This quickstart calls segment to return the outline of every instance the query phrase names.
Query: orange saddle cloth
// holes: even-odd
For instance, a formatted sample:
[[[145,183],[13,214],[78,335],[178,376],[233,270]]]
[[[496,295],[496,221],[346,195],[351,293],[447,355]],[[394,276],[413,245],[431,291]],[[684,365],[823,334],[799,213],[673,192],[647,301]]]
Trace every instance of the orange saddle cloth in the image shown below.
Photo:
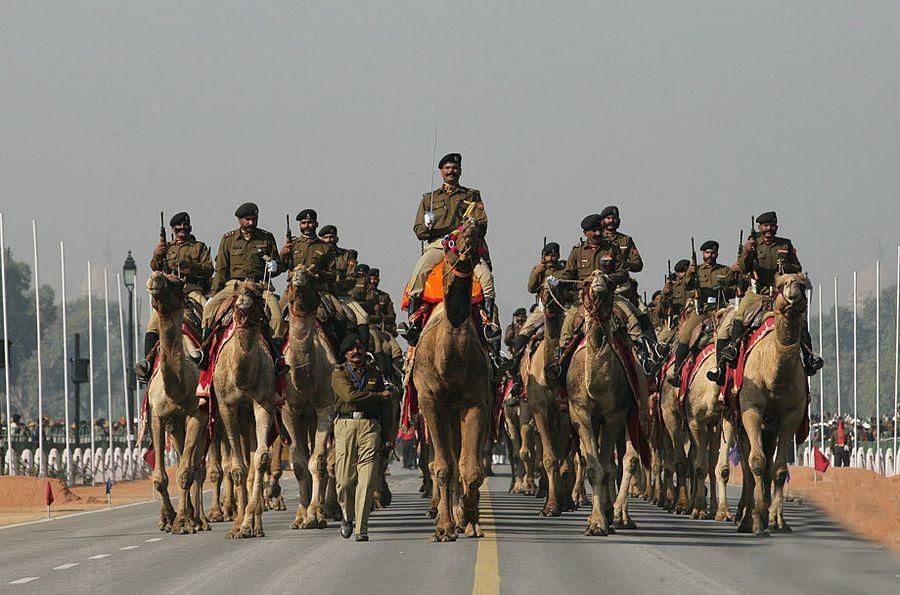
[[[441,303],[443,300],[443,268],[442,263],[432,269],[427,278],[423,295],[423,301],[433,304]],[[472,283],[472,304],[477,303],[483,300],[483,291],[480,283],[477,277],[473,276]],[[408,296],[409,286],[407,285],[404,290],[401,308],[405,310],[408,306],[409,299]]]

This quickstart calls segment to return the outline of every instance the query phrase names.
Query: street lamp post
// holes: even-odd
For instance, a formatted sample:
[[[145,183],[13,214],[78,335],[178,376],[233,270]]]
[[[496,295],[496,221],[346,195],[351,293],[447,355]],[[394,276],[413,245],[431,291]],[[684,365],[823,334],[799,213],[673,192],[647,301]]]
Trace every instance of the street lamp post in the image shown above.
[[[80,344],[80,333],[74,333],[74,355],[70,362],[72,365],[71,380],[74,386],[74,404],[75,438],[74,442],[76,447],[80,446],[80,426],[81,416],[80,385],[89,382],[89,366],[90,362],[88,358],[81,357]],[[93,458],[93,450],[91,455]]]
[[[135,373],[132,365],[135,360],[134,347],[134,325],[133,294],[135,283],[137,269],[136,264],[132,256],[131,251],[129,251],[123,266],[123,283],[128,292],[128,328],[127,355],[128,359],[127,366],[127,388],[132,397],[133,402],[132,415],[136,420],[140,417]]]

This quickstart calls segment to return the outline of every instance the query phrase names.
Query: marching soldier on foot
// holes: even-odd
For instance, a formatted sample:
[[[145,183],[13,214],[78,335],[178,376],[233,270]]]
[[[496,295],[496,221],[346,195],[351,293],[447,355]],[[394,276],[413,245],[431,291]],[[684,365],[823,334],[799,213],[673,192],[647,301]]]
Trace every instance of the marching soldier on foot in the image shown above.
[[[347,358],[345,362],[336,366],[332,374],[332,387],[336,402],[336,415],[334,427],[336,489],[343,516],[340,533],[346,540],[352,533],[355,520],[356,541],[368,541],[368,519],[373,503],[373,468],[384,439],[390,441],[392,437],[383,437],[381,418],[384,414],[385,404],[389,404],[393,394],[390,390],[386,390],[379,371],[374,366],[366,364],[366,353],[361,341],[355,334],[344,338],[340,348],[340,357]]]
[[[151,270],[179,276],[184,282],[183,292],[187,298],[197,304],[201,311],[206,301],[206,294],[209,290],[213,269],[210,251],[206,244],[197,240],[192,234],[192,228],[189,213],[181,212],[174,215],[169,222],[174,237],[173,241],[166,241],[163,236],[154,250],[150,264]],[[144,344],[144,358],[135,365],[136,376],[140,382],[147,383],[152,369],[151,353],[159,340],[158,316],[155,309],[151,309],[145,333]]]
[[[778,273],[801,273],[802,267],[790,239],[777,236],[778,227],[777,214],[773,211],[761,214],[756,220],[758,231],[749,238],[733,268],[739,272],[750,276],[755,282],[756,291],[747,291],[735,312],[726,316],[718,328],[716,346],[717,366],[708,372],[707,377],[721,385],[725,382],[726,363],[734,365],[737,359],[737,347],[745,331],[744,322],[747,315],[763,306],[765,300],[773,297],[775,277]],[[823,359],[813,352],[811,339],[807,325],[802,324],[800,342],[804,368],[808,376],[814,375],[823,365]]]
[[[223,234],[215,262],[215,275],[212,285],[213,295],[204,306],[202,339],[206,339],[217,321],[213,319],[222,303],[234,293],[239,283],[247,280],[259,283],[279,274],[280,266],[275,237],[269,232],[258,228],[258,206],[249,202],[242,205],[234,212],[239,221],[239,228]],[[283,373],[286,369],[279,345],[273,337],[284,337],[284,321],[277,299],[269,286],[262,292],[270,317],[268,332],[262,332],[276,364],[276,373]]]
[[[703,263],[697,271],[692,263],[688,268],[684,278],[687,287],[696,287],[700,296],[695,296],[696,306],[678,328],[676,349],[672,376],[668,379],[673,386],[680,386],[682,367],[689,354],[691,337],[696,327],[734,297],[738,279],[737,273],[727,266],[717,263],[719,243],[713,240],[708,240],[701,245]]]

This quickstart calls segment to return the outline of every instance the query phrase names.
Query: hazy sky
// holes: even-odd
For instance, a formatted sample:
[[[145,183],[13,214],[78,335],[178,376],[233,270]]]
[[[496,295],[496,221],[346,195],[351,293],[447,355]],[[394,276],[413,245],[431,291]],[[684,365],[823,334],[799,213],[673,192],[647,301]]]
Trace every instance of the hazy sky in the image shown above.
[[[463,184],[481,189],[490,219],[489,235],[504,322],[514,306],[530,302],[523,285],[546,235],[568,249],[578,240],[580,218],[613,203],[621,208],[624,231],[634,236],[646,262],[640,288],[651,291],[661,284],[667,260],[689,256],[690,237],[722,241],[722,261],[733,262],[739,229],[761,211],[778,210],[782,234],[794,239],[801,261],[818,282],[839,273],[848,289],[851,269],[868,267],[883,247],[887,282],[893,279],[900,149],[900,4],[893,2],[515,2],[123,2],[6,2],[0,4],[0,208],[6,215],[8,241],[19,258],[31,255],[30,221],[37,218],[42,244],[42,280],[57,284],[59,239],[67,243],[70,295],[77,291],[88,258],[100,264],[107,253],[117,271],[128,248],[134,250],[145,278],[151,249],[158,239],[158,212],[191,211],[197,236],[217,250],[220,234],[234,227],[233,209],[248,199],[261,205],[260,224],[283,240],[284,215],[314,206],[322,223],[338,224],[343,245],[359,249],[362,261],[379,266],[396,301],[419,252],[411,227],[419,197],[431,184],[433,127],[439,127],[438,155],[455,150],[464,154]]]

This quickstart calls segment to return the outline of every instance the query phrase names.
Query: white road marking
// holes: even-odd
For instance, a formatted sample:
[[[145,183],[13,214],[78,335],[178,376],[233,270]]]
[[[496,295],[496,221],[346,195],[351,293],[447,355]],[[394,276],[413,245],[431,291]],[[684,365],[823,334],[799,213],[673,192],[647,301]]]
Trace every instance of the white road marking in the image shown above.
[[[9,583],[10,585],[25,584],[38,579],[40,577],[23,577],[23,578],[13,581]]]
[[[151,538],[144,541],[147,543],[151,543],[160,541],[164,538],[158,537],[156,538]]]
[[[119,548],[121,550],[130,550],[137,549],[141,546],[135,545],[130,545],[132,546],[127,546]]]
[[[80,565],[77,563],[68,563],[53,568],[53,570],[65,570]]]
[[[98,554],[87,559],[94,560],[96,560],[106,558],[111,556],[111,554]]]

